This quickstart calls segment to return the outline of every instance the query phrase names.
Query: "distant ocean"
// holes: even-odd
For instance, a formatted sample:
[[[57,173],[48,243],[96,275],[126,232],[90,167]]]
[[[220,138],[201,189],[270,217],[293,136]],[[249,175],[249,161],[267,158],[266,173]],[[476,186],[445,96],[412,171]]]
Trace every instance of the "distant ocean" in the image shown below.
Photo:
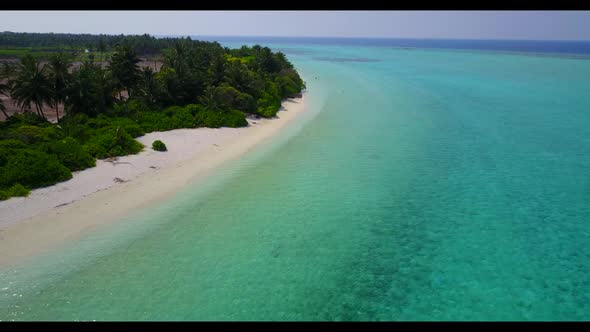
[[[209,37],[229,47],[258,43],[285,52],[306,80],[309,112],[282,135],[235,162],[225,165],[204,183],[187,188],[174,197],[59,252],[0,273],[0,320],[368,320],[590,320],[590,75],[590,42],[503,41]]]
[[[520,52],[544,54],[590,55],[590,41],[556,41],[534,40],[478,40],[456,39],[413,39],[391,38],[325,38],[313,37],[249,37],[213,36],[190,36],[194,39],[215,41],[231,43],[258,43],[303,44],[333,46],[368,46],[402,48],[445,49],[516,52]]]

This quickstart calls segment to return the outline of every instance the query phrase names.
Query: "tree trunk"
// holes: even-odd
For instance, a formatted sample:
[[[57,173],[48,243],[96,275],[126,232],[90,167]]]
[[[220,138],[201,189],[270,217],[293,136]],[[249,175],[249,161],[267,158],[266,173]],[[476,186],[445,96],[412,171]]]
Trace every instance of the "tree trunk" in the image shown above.
[[[0,108],[0,112],[1,110],[5,117],[5,120],[8,119],[9,116],[8,115],[4,109],[2,108]]]
[[[122,100],[122,94],[120,90],[119,91],[119,100]]]
[[[41,114],[38,107],[37,108],[37,104],[35,104],[36,108],[37,115],[40,116],[41,116]],[[30,106],[29,104],[28,112],[29,111],[31,111]]]
[[[59,113],[58,108],[59,104],[56,100],[55,112],[56,111],[57,122],[59,122]]]
[[[39,104],[35,103],[37,109],[40,114],[43,118],[43,119],[47,120],[47,119],[44,114]]]

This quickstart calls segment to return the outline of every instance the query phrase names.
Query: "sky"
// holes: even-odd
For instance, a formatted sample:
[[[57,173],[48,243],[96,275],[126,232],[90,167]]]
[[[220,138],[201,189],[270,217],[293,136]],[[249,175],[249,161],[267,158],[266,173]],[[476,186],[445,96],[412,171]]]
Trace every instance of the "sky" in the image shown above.
[[[288,36],[311,37],[381,37],[406,38],[497,39],[564,40],[590,40],[590,11],[0,11],[0,31],[111,34],[130,34],[216,36]]]

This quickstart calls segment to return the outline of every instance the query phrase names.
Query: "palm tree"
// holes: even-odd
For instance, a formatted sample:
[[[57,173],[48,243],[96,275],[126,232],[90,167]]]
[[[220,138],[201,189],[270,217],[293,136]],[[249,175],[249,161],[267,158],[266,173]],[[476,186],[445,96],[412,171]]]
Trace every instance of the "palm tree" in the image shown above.
[[[66,94],[66,86],[69,79],[69,69],[72,65],[70,60],[65,53],[59,53],[52,56],[49,61],[49,72],[50,78],[52,82],[53,88],[53,93],[55,105],[55,109],[58,123],[59,121],[59,116],[58,105],[65,102]]]
[[[32,102],[35,106],[38,114],[45,119],[46,119],[42,109],[44,104],[51,106],[53,105],[53,88],[50,79],[48,78],[46,65],[41,66],[34,57],[27,53],[21,60],[16,70],[15,77],[10,81],[11,89],[11,97],[16,101],[17,105],[23,109],[27,106],[30,109]]]
[[[91,64],[88,62],[84,62],[80,68],[74,70],[69,84],[66,90],[67,97],[65,103],[65,107],[64,111],[67,115],[81,113],[91,116],[95,115],[96,91],[96,83],[90,68]]]
[[[140,81],[141,77],[141,72],[138,63],[141,61],[131,47],[126,45],[117,47],[117,48],[111,59],[109,67],[110,70],[119,90],[119,99],[122,100],[121,90],[126,90],[129,96],[131,96],[134,89]]]
[[[99,40],[97,48],[98,52],[99,50],[100,56],[100,60],[101,66],[102,68],[102,61],[104,61],[104,53],[106,50],[106,45],[104,39],[101,37]]]
[[[225,77],[225,68],[226,70],[225,62],[223,58],[224,57],[219,56],[219,57],[214,58],[208,71],[209,80],[209,84],[212,85],[218,85],[222,83],[224,81]]]
[[[0,70],[0,77],[2,78],[9,79],[14,75],[15,67],[15,66],[6,61],[2,63],[2,67]]]
[[[179,77],[184,77],[188,69],[188,65],[187,61],[189,53],[189,50],[186,44],[180,41],[176,41],[173,47],[163,51],[163,59],[164,65],[175,70]]]
[[[6,112],[6,108],[4,104],[2,99],[0,99],[0,110],[4,115],[7,120],[9,116],[8,115]],[[1,84],[0,82],[0,95],[4,95],[7,96],[6,90],[7,92],[8,90],[8,86],[5,84]]]
[[[154,104],[157,91],[156,92],[157,86],[157,82],[155,78],[155,75],[153,71],[150,67],[145,67],[142,72],[142,79],[141,92],[144,96],[144,100],[149,104]]]
[[[13,74],[13,66],[11,65],[7,62],[3,62],[2,64],[2,68],[0,68],[0,79],[6,79],[10,80]],[[10,88],[7,84],[1,83],[0,84],[0,95],[8,96],[8,92]],[[2,99],[0,99],[0,110],[4,115],[6,120],[8,118],[8,114],[6,112],[6,107]]]
[[[218,87],[213,86],[209,85],[204,91],[203,95],[199,97],[199,102],[204,105],[207,109],[211,110],[215,110],[219,111],[221,108],[218,101]]]
[[[290,63],[285,54],[281,52],[277,52],[275,55],[275,57],[279,64],[280,68],[284,68],[293,69],[293,65]]]
[[[238,61],[227,63],[225,71],[225,78],[228,83],[232,86],[243,92],[251,94],[255,88],[254,89],[253,82],[254,78],[252,74],[248,70],[246,66]]]
[[[73,114],[82,113],[91,116],[96,116],[112,106],[113,102],[112,90],[113,90],[111,81],[106,72],[99,66],[86,60],[81,67],[73,71],[71,79],[66,89],[65,108],[68,114]]]

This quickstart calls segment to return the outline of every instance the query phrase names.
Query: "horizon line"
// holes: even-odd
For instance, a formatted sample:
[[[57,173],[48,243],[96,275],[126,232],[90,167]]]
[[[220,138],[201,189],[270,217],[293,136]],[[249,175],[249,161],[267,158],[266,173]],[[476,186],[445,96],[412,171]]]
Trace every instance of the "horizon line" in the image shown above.
[[[469,41],[478,40],[501,41],[571,41],[590,42],[590,39],[530,39],[508,38],[468,38],[446,37],[406,37],[384,36],[289,36],[267,35],[158,35],[154,34],[153,36],[164,36],[181,37],[185,36],[190,37],[233,37],[237,38],[242,37],[269,38],[312,38],[323,39],[327,38],[342,39],[396,39],[419,40],[471,40]]]
[[[134,33],[107,33],[67,32],[22,32],[6,30],[0,32],[1,33],[26,33],[41,34],[45,33],[50,34],[75,34],[83,35],[81,34],[100,36],[100,35],[111,36],[117,36],[121,35],[128,36],[137,35],[135,36],[148,35],[155,37],[187,37],[234,38],[306,38],[325,39],[329,38],[336,39],[391,39],[414,40],[455,40],[478,41],[537,41],[560,42],[590,42],[590,39],[533,39],[511,38],[469,38],[447,37],[407,37],[385,36],[291,36],[269,35],[226,35],[204,34],[178,34]]]

